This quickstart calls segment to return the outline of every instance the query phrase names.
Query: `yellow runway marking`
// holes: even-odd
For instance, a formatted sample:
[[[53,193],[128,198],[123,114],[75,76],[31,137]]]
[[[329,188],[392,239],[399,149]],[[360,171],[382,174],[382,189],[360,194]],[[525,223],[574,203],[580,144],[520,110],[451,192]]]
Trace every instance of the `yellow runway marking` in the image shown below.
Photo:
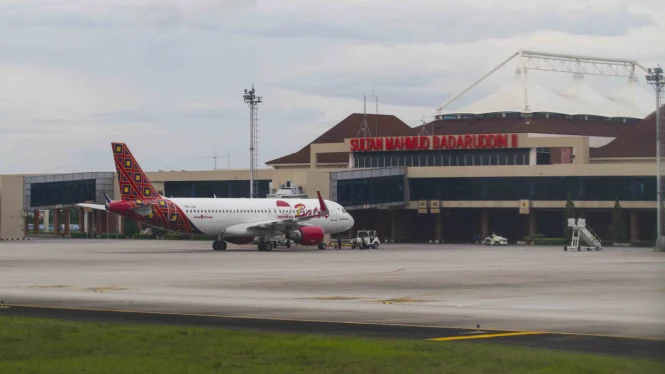
[[[381,302],[385,304],[400,303],[415,303],[430,302],[434,302],[437,300],[435,300],[414,299],[409,297],[405,297],[403,298],[388,299],[382,300],[369,300],[367,301],[374,302]]]
[[[315,300],[332,301],[354,300],[371,300],[371,298],[365,297],[358,297],[336,296],[322,296],[322,297],[300,298],[299,299]]]
[[[514,336],[533,335],[544,334],[540,332],[525,331],[523,332],[504,333],[494,334],[487,334],[464,336],[457,336],[437,338],[428,339],[426,340],[441,341],[451,341],[458,340],[477,339],[492,338],[499,337]]]
[[[47,285],[43,286],[28,286],[29,288],[48,289],[67,289],[88,291],[103,292],[106,290],[109,291],[113,290],[117,291],[124,290],[129,290],[129,288],[119,287],[115,286],[99,287],[86,288],[74,286],[64,285]]]
[[[17,307],[47,309],[69,310],[76,311],[103,312],[154,315],[166,315],[196,317],[218,318],[248,320],[262,320],[292,322],[325,323],[352,325],[386,326],[401,327],[428,328],[443,329],[447,328],[467,331],[472,330],[468,327],[462,327],[435,325],[398,323],[363,322],[357,321],[341,321],[309,319],[295,319],[271,317],[246,316],[232,315],[222,315],[195,313],[189,313],[158,311],[150,311],[118,309],[91,308],[54,306],[30,304],[15,304],[7,303],[5,307]],[[665,339],[659,338],[627,336],[583,333],[548,331],[532,332],[530,333],[537,334],[585,336],[607,338],[644,340],[665,342]],[[506,334],[513,334],[509,330],[495,329],[490,329],[484,328],[483,331],[496,331],[497,333],[502,331]],[[436,340],[444,338],[425,339],[428,340]]]
[[[112,286],[111,287],[107,287],[91,288],[86,289],[89,290],[95,290],[95,292],[102,292],[106,290],[108,291],[115,290],[128,290],[128,288],[125,288]]]
[[[73,286],[63,285],[45,285],[43,286],[27,286],[30,288],[52,289],[71,288],[77,288]]]

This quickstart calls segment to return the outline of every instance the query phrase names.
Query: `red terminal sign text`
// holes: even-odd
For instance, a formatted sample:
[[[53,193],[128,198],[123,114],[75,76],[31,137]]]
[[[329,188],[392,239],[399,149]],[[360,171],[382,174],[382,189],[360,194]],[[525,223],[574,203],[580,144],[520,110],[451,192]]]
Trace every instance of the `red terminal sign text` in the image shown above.
[[[480,149],[503,148],[518,148],[518,134],[467,134],[465,135],[450,135],[416,136],[383,137],[367,138],[354,138],[350,140],[350,152],[391,151],[435,150],[442,149]]]

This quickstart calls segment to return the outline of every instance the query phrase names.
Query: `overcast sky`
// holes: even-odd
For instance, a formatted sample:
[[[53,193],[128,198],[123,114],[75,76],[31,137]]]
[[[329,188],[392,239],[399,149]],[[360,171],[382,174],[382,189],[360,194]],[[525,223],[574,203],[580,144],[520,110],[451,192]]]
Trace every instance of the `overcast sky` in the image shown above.
[[[226,154],[231,153],[231,168],[248,167],[249,113],[241,93],[253,84],[264,100],[259,109],[259,164],[297,150],[352,113],[363,111],[363,93],[368,94],[368,112],[376,111],[372,89],[379,98],[379,113],[395,115],[414,127],[434,109],[520,48],[566,53],[635,59],[646,66],[665,63],[665,2],[654,0],[484,0],[333,0],[111,0],[1,0],[0,5],[0,174],[114,170],[110,141],[126,142],[145,170],[197,170],[213,168],[212,152],[219,154],[218,167],[227,168]],[[488,94],[511,77],[515,64],[467,94],[458,105]],[[552,80],[551,73],[545,73],[544,81]]]

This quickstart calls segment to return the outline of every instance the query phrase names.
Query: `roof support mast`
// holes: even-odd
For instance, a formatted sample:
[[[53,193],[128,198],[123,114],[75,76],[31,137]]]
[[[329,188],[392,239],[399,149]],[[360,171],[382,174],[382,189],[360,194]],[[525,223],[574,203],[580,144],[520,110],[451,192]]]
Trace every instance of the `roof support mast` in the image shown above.
[[[549,53],[524,50],[522,53],[525,57],[525,62],[527,69],[573,73],[577,72],[587,75],[622,76],[631,78],[635,78],[635,66],[639,66],[644,70],[636,61],[630,60],[605,58],[575,55]]]
[[[530,113],[528,102],[528,95],[527,88],[526,79],[525,60],[523,51],[519,51],[520,61],[520,71],[521,79],[523,87],[522,88],[524,96],[524,107],[523,112],[526,113]]]
[[[491,75],[518,55],[520,59],[519,65],[522,76],[522,82],[524,86],[524,113],[530,112],[526,94],[526,70],[535,70],[572,73],[579,73],[589,75],[596,75],[635,78],[635,71],[637,66],[645,72],[648,71],[637,62],[633,60],[606,58],[576,55],[550,53],[527,50],[521,50],[514,53],[501,63],[461,92],[451,98],[436,109],[436,115],[441,115],[443,109]]]
[[[470,86],[444,103],[439,107],[437,109],[437,114],[441,114],[441,110],[449,104],[454,101],[467,92],[473,88],[489,76],[498,70],[513,59],[513,58],[519,54],[518,52],[512,55],[507,59],[476,81]]]

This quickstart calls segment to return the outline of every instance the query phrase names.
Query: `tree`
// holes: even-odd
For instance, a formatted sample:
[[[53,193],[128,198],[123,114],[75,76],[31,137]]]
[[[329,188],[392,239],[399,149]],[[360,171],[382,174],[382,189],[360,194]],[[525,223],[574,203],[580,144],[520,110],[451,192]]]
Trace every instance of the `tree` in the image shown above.
[[[137,223],[135,221],[128,219],[123,219],[124,227],[124,232],[127,238],[131,238],[131,237],[139,232]]]
[[[615,242],[619,243],[627,241],[628,236],[623,218],[623,212],[617,197],[613,210],[611,224],[609,229],[610,239],[614,240]]]
[[[566,205],[564,213],[564,220],[563,224],[564,232],[564,238],[569,241],[572,233],[571,231],[566,229],[568,226],[568,218],[576,218],[577,212],[576,213],[574,202],[572,201],[572,197],[570,192],[568,192]]]

